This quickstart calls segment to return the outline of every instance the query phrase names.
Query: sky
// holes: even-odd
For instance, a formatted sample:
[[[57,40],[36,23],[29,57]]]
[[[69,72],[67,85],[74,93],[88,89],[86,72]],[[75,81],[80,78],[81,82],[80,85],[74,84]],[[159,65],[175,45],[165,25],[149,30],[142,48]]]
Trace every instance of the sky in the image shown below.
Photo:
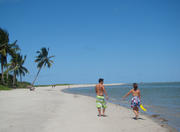
[[[28,69],[30,73],[23,78],[24,81],[32,82],[37,72],[37,64],[34,62],[37,51],[44,47],[51,49],[49,55],[55,55],[54,63],[50,69],[43,68],[35,84],[75,83],[96,83],[100,77],[105,79],[105,83],[118,83],[141,82],[153,82],[180,81],[180,0],[0,0],[0,27],[9,31],[10,43],[18,39],[18,44],[21,48],[21,53],[28,56],[25,65]]]

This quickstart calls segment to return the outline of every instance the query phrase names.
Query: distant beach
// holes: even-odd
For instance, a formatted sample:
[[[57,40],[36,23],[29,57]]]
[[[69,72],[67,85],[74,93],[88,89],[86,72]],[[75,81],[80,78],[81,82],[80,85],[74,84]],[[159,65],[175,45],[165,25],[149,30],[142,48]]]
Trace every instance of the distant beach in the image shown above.
[[[69,86],[56,86],[55,88],[49,87],[38,87],[35,91],[31,92],[26,89],[18,89],[7,91],[0,91],[0,107],[1,105],[0,114],[1,119],[0,122],[0,131],[5,132],[27,132],[31,131],[36,132],[60,132],[58,131],[67,132],[93,132],[115,132],[119,131],[130,132],[134,131],[143,132],[147,131],[152,132],[165,132],[174,131],[174,130],[165,125],[161,125],[155,122],[150,118],[141,114],[139,120],[134,120],[133,117],[134,116],[131,110],[114,104],[108,103],[107,117],[103,117],[99,118],[97,115],[97,111],[95,105],[95,98],[74,94],[68,94],[61,91],[68,88]],[[87,87],[90,85],[69,85],[74,88],[77,87]]]

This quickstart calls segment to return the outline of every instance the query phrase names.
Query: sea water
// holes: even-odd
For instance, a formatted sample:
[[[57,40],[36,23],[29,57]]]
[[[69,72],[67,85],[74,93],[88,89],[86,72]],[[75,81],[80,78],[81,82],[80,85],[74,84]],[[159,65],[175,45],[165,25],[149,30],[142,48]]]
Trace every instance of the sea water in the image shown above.
[[[168,124],[174,127],[179,131],[180,131],[180,82],[177,82],[173,83],[141,83],[139,84],[139,88],[141,92],[141,98],[143,106],[149,111],[145,112],[146,114],[159,116],[159,118],[163,118],[166,119]],[[132,89],[132,84],[125,84],[127,85],[123,85],[107,86],[105,87],[109,97],[109,102],[121,105],[130,108],[130,103],[132,96],[130,96],[125,100],[121,99],[128,91]],[[94,87],[88,87],[84,88],[70,88],[63,91],[65,92],[85,95],[94,97],[96,96]]]

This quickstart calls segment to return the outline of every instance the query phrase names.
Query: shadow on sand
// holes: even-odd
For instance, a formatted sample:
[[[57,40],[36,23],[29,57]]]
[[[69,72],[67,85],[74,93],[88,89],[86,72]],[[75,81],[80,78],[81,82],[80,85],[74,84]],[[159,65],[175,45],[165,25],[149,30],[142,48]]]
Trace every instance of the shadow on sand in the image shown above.
[[[101,115],[101,117],[108,117],[107,115]],[[100,117],[99,115],[96,116]]]
[[[131,119],[138,120],[146,120],[142,118],[135,119],[137,118],[135,117],[134,117]]]

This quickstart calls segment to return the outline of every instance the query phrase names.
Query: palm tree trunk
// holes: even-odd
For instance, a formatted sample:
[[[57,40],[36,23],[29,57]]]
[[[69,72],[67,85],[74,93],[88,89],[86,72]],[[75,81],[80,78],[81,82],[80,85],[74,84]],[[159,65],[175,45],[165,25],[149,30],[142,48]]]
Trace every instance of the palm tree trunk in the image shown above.
[[[6,76],[6,85],[8,85],[9,81],[8,82],[9,74],[7,71]]]
[[[6,76],[7,80],[8,82],[9,77],[9,73],[7,71],[7,78]]]
[[[20,73],[20,82],[22,82],[22,75]]]
[[[16,73],[14,71],[13,82],[13,88],[15,86],[16,80]]]
[[[1,58],[1,79],[3,85],[4,83],[4,61],[2,56]]]
[[[42,67],[40,68],[39,68],[38,72],[32,84],[33,87],[34,85],[34,84],[40,72]]]

